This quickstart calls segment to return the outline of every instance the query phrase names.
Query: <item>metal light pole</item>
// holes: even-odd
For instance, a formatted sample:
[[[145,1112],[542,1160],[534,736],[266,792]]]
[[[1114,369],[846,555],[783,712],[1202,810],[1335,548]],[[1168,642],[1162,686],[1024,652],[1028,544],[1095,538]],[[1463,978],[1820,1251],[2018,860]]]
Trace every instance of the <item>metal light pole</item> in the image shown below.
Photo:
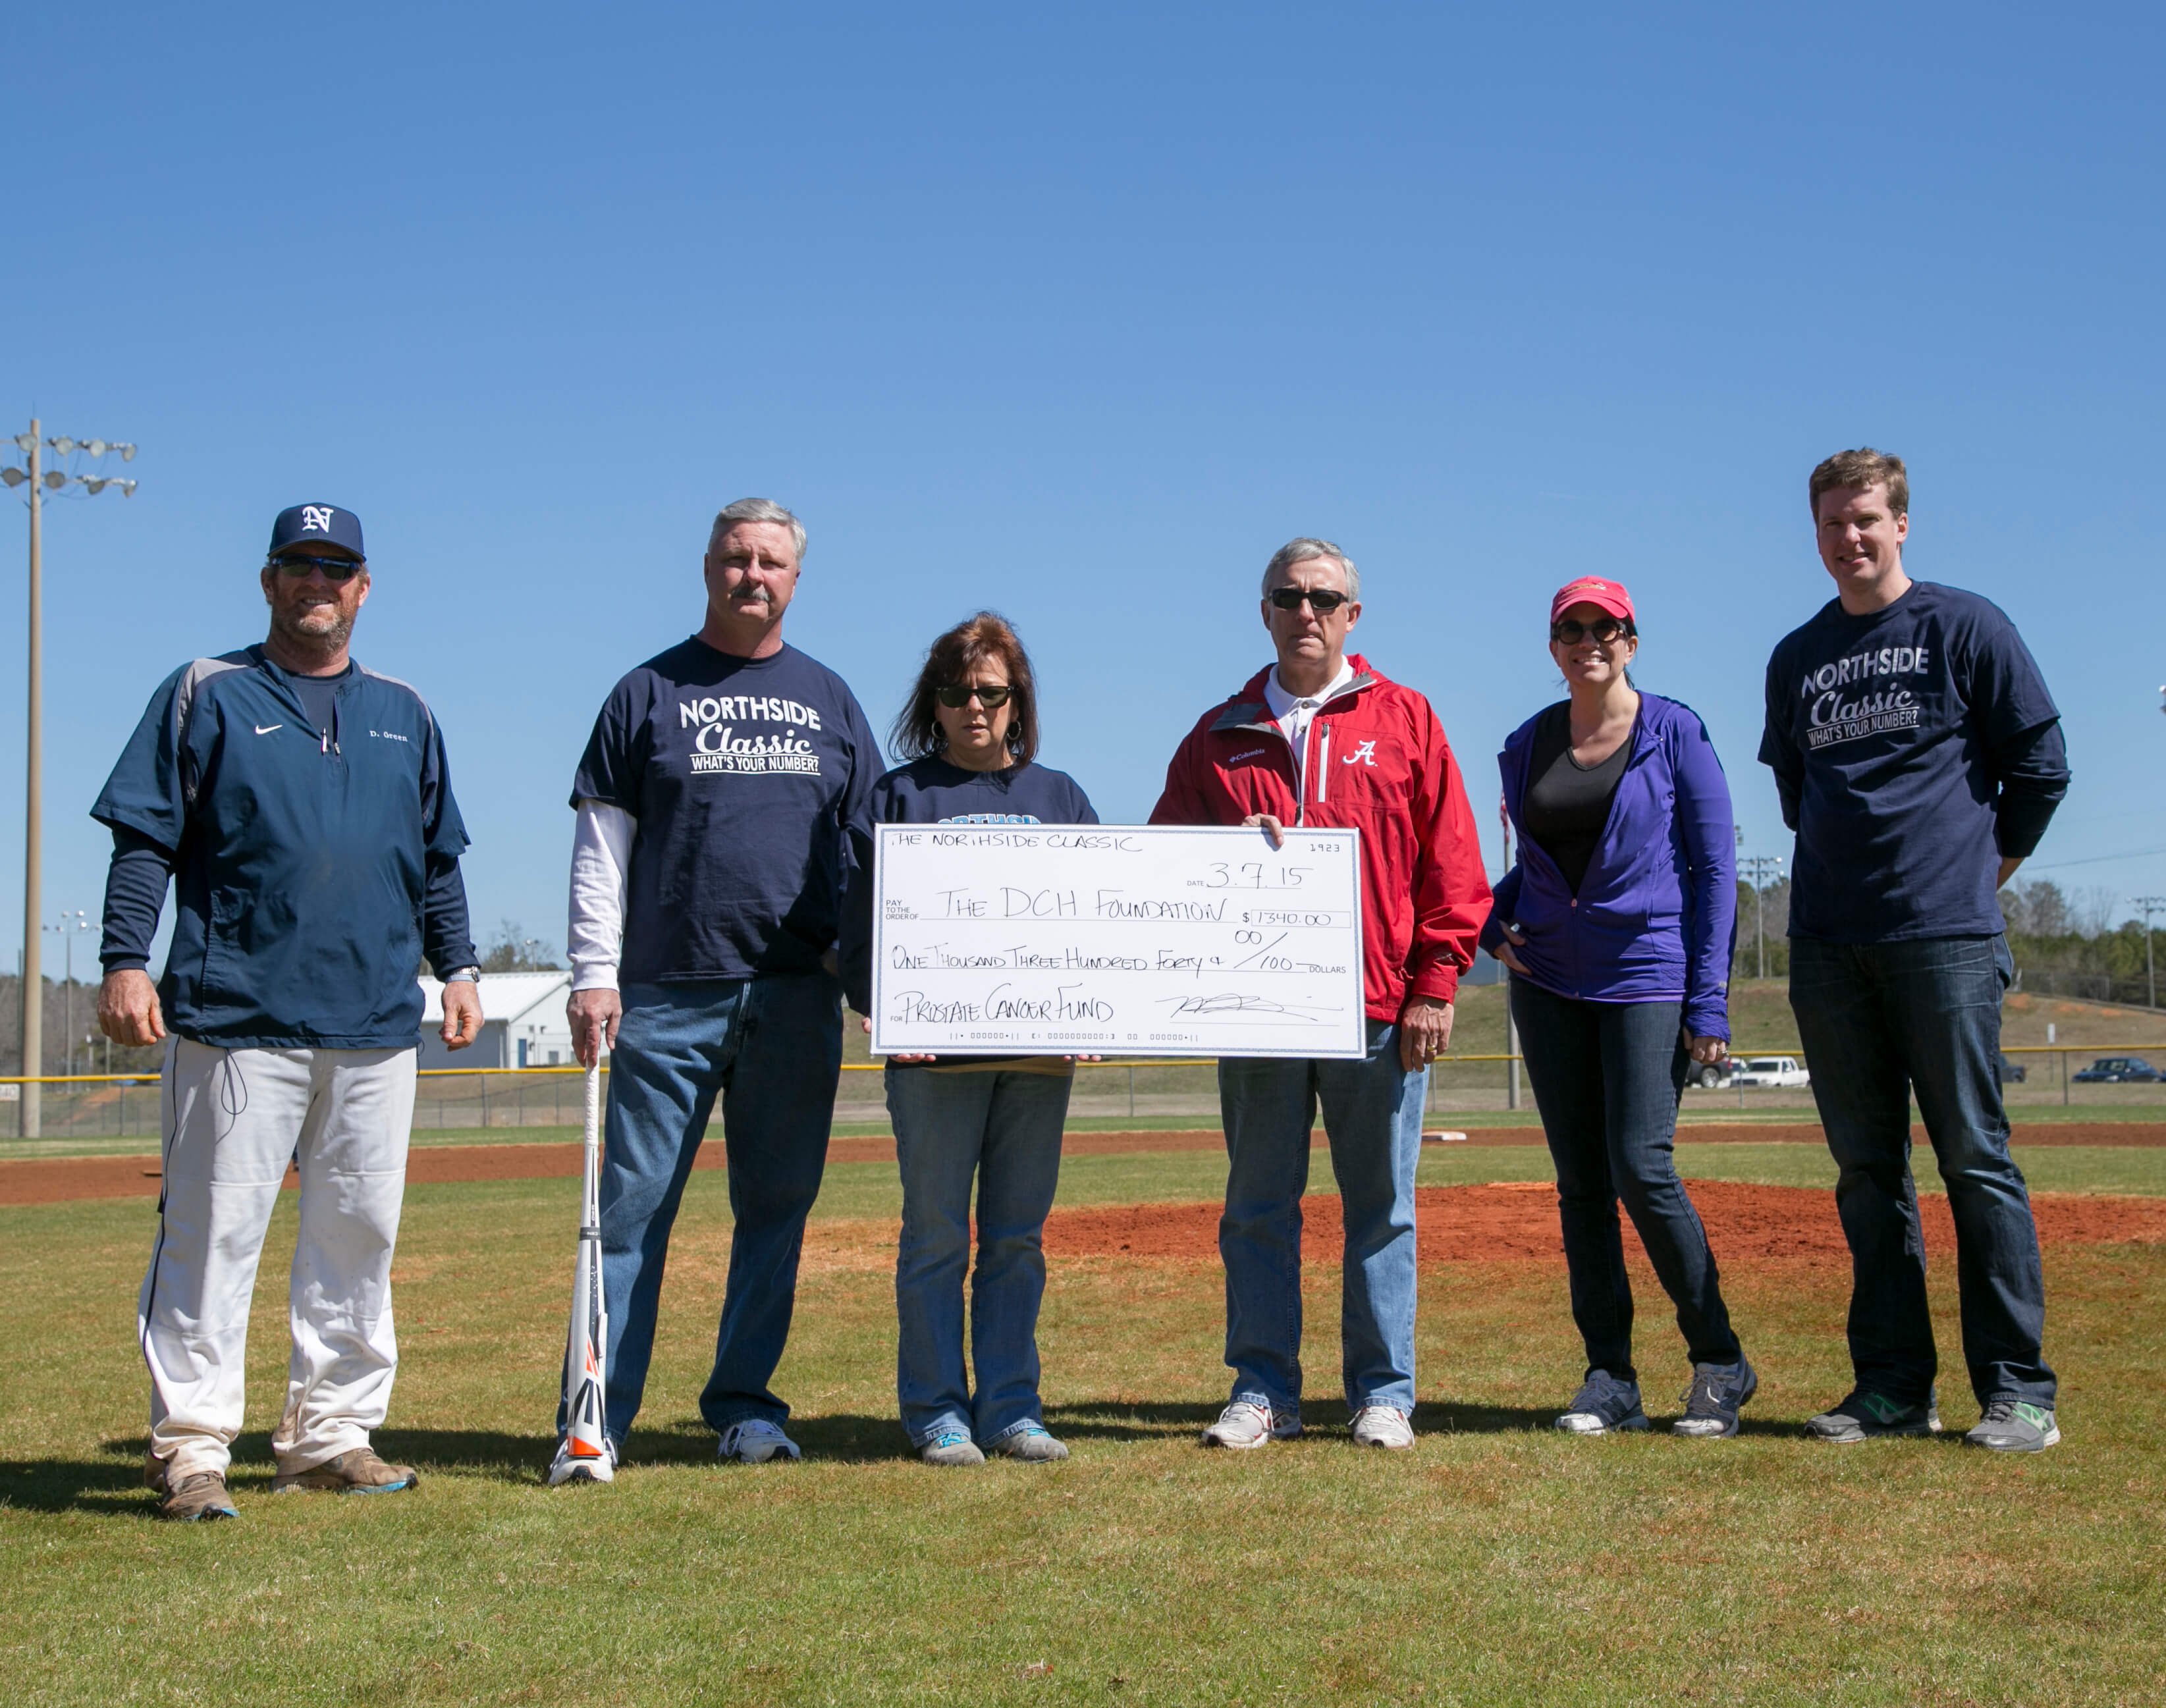
[[[44,927],[56,933],[63,942],[64,952],[64,1033],[66,1039],[63,1075],[71,1078],[74,1075],[72,1000],[73,987],[71,961],[72,942],[79,933],[90,929],[86,911],[78,909],[71,914],[63,909],[58,925]]]
[[[1500,988],[1504,998],[1508,1062],[1507,1110],[1516,1111],[1520,1106],[1520,1081],[1519,1043],[1511,999],[1511,973],[1500,962],[1499,967]],[[1512,867],[1512,833],[1508,806],[1501,794],[1499,806],[1503,872],[1508,874]]]
[[[1757,958],[1757,978],[1764,980],[1767,976],[1764,931],[1764,888],[1773,877],[1778,874],[1783,861],[1782,857],[1771,855],[1741,857],[1738,862],[1741,872],[1750,867],[1756,895],[1756,935]]]
[[[34,1080],[42,1072],[41,851],[42,508],[44,493],[77,484],[93,496],[112,485],[131,497],[136,481],[44,469],[41,453],[47,445],[66,457],[81,448],[96,460],[115,450],[125,462],[134,460],[135,445],[59,437],[41,440],[40,421],[33,417],[28,433],[15,436],[14,446],[26,454],[27,470],[11,466],[0,469],[0,482],[11,488],[28,484],[29,518],[27,675],[24,939],[19,990],[22,1073],[31,1082],[22,1086],[18,1133],[25,1138],[41,1135],[41,1089]]]
[[[2166,898],[2147,896],[2134,899],[2132,904],[2143,914],[2145,923],[2148,1006],[2156,1009],[2157,1002],[2152,916],[2155,911],[2166,910]]]

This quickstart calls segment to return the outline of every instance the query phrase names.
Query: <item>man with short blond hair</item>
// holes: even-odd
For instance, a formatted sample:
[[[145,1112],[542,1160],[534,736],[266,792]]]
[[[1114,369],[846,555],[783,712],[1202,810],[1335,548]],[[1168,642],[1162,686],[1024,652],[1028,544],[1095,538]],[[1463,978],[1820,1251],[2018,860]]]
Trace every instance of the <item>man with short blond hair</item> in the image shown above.
[[[1902,552],[1910,531],[1908,477],[1901,459],[1867,447],[1838,453],[1814,469],[1808,485],[1820,556],[1837,597],[1777,646],[1767,671],[1762,760],[1773,769],[1786,822],[1798,833],[1790,905],[1790,993],[1822,1122],[1840,1172],[1836,1199],[1854,1263],[1848,1334],[1856,1381],[1852,1394],[1807,1424],[1815,1437],[1840,1442],[1937,1431],[1934,1344],[1910,1147],[1910,1104],[1914,1092],[1953,1212],[1964,1355],[1982,1416],[1966,1440],[1995,1451],[2039,1451],[2058,1442],[2055,1374],[2042,1359],[2043,1284],[2035,1225],[1999,1088],[2000,1004],[2012,971],[1995,895],[2042,837],[2069,779],[2057,711],[2036,664],[2006,614],[1975,593],[1908,577]]]

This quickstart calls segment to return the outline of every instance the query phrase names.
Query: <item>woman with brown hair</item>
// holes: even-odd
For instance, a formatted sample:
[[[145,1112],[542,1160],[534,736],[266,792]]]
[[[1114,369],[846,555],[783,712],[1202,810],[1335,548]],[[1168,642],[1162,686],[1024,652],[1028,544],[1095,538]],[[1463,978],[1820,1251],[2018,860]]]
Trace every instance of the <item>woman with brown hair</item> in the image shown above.
[[[928,1464],[982,1464],[987,1449],[1033,1463],[1066,1458],[1068,1450],[1043,1428],[1035,1330],[1045,1278],[1041,1231],[1054,1195],[1074,1062],[1069,1057],[894,1056],[885,1078],[904,1192],[903,1225],[897,1261],[898,1394],[903,1424]],[[890,742],[909,761],[880,780],[872,799],[875,822],[925,824],[1096,824],[1098,818],[1080,788],[1066,774],[1039,766],[1035,685],[1028,656],[1011,626],[995,613],[981,612],[934,641]],[[978,1247],[970,1305],[970,1374],[965,1365],[964,1277],[969,1261],[974,1177]]]

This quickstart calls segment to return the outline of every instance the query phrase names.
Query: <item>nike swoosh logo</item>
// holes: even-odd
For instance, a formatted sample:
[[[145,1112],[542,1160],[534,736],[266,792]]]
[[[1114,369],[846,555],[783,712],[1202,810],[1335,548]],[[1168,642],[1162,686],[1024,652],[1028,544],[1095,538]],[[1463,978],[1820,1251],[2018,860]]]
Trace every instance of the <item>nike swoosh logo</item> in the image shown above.
[[[267,726],[255,726],[255,732],[260,735],[275,731],[284,727],[283,724]]]

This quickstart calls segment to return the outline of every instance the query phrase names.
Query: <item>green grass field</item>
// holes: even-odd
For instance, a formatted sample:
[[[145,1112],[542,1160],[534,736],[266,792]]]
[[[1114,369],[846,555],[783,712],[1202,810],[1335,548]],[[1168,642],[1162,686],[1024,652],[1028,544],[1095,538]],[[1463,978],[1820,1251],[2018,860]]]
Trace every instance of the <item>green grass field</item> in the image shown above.
[[[576,1182],[514,1182],[409,1189],[397,1284],[404,1358],[384,1450],[425,1466],[418,1492],[377,1500],[268,1497],[267,1435],[280,1404],[291,1198],[273,1227],[251,1338],[250,1424],[234,1483],[243,1516],[224,1526],[159,1526],[139,1484],[144,1394],[131,1310],[153,1220],[147,1199],[0,1210],[0,1275],[15,1306],[15,1358],[0,1400],[0,1670],[18,1702],[1226,1703],[2123,1703],[2166,1693],[2166,1470],[2154,1397],[2166,1314],[2166,1249],[2062,1247],[2047,1254],[2065,1442],[2040,1458],[2008,1461],[1956,1447],[1973,1413],[1958,1370],[1943,1376],[1949,1437],[1833,1450],[1800,1440],[1795,1425],[1847,1386],[1840,1331],[1846,1277],[1791,1264],[1726,1270],[1732,1306],[1764,1382],[1738,1441],[1570,1440],[1546,1427],[1579,1374],[1559,1265],[1432,1265],[1422,1278],[1420,1442],[1408,1456],[1355,1452],[1327,1394],[1335,1387],[1336,1268],[1310,1267],[1311,1437],[1246,1456],[1204,1454],[1191,1443],[1223,1397],[1220,1277],[1208,1264],[1056,1260],[1042,1331],[1049,1423],[1075,1450],[1067,1465],[938,1473],[916,1463],[892,1415],[892,1165],[832,1167],[781,1375],[809,1460],[795,1468],[720,1468],[695,1415],[727,1256],[725,1177],[695,1175],[676,1241],[648,1405],[615,1488],[550,1491],[540,1486],[561,1352]],[[1224,1164],[1207,1151],[1070,1158],[1065,1204],[1212,1199]],[[2032,1147],[2021,1157],[2037,1189],[2166,1193],[2166,1151]],[[1704,1145],[1683,1153],[1696,1177],[1824,1185],[1827,1158],[1814,1146]],[[1640,1271],[1642,1376],[1658,1422],[1686,1376],[1673,1327]],[[1424,1183],[1547,1178],[1543,1151],[1433,1148]],[[1943,1354],[1953,1358],[1952,1263],[1934,1278]]]

